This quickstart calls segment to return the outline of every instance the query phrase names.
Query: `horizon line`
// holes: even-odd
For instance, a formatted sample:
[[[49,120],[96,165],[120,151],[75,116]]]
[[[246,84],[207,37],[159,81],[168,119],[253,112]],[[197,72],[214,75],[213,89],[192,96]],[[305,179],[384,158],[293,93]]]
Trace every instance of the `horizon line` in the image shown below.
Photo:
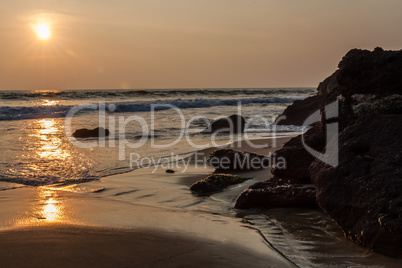
[[[45,89],[0,89],[0,91],[62,91],[85,90],[132,90],[136,91],[149,90],[181,90],[190,89],[188,90],[195,89],[199,90],[218,89],[283,89],[306,88],[317,88],[317,86],[292,86],[288,87],[284,86],[279,86],[281,87],[180,87],[158,88],[126,88],[128,89],[120,88],[80,88],[58,89],[51,88]]]

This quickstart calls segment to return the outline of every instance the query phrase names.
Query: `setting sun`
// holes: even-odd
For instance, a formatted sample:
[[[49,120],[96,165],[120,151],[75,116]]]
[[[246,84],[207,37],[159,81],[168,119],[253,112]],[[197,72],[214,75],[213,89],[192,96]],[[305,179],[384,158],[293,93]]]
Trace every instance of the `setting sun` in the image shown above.
[[[34,25],[33,28],[39,38],[44,40],[49,38],[51,35],[50,29],[48,24],[44,23],[39,23],[41,24]]]

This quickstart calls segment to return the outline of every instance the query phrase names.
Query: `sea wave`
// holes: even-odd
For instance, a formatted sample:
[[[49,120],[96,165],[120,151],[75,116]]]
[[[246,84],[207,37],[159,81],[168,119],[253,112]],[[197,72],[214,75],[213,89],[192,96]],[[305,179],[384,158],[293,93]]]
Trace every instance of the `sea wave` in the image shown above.
[[[285,95],[300,94],[307,94],[312,93],[316,90],[313,88],[222,88],[224,89],[217,88],[201,89],[158,89],[136,90],[45,90],[23,91],[0,91],[0,100],[14,101],[42,99],[63,100],[79,100],[104,98],[113,99],[119,99],[145,97],[153,98],[154,97],[181,97],[200,96],[219,96],[260,95],[271,96],[283,94]]]
[[[199,108],[203,108],[219,106],[234,106],[240,103],[241,105],[256,103],[291,103],[299,98],[249,98],[227,99],[220,99],[199,98],[195,99],[170,99],[150,101],[115,102],[107,103],[110,108],[109,104],[115,104],[113,112],[121,113],[124,112],[145,112],[153,110],[156,111],[171,109],[175,107],[180,109]],[[0,121],[6,121],[27,119],[54,118],[65,117],[74,106],[68,105],[56,105],[52,106],[6,106],[0,107]],[[96,109],[87,107],[86,105],[80,105],[80,113],[90,112],[99,108],[99,104],[95,104]]]
[[[69,178],[64,177],[60,176],[29,176],[21,177],[5,176],[0,178],[0,182],[12,183],[10,184],[13,185],[17,184],[17,186],[10,187],[7,184],[8,188],[3,186],[0,190],[3,190],[17,188],[23,185],[34,186],[54,185],[57,184],[77,184],[82,183],[89,182],[100,179],[100,176],[93,176]],[[78,176],[82,174],[77,174]]]

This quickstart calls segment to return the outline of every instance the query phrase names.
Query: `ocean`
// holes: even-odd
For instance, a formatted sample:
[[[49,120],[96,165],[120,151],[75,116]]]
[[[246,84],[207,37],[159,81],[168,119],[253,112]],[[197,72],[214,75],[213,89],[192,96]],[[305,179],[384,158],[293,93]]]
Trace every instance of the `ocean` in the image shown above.
[[[215,89],[161,89],[139,90],[47,90],[21,91],[0,91],[0,134],[2,138],[0,142],[0,181],[36,186],[70,182],[77,183],[90,181],[105,176],[127,172],[134,168],[130,159],[130,154],[134,153],[143,158],[168,156],[172,154],[184,157],[198,149],[229,143],[231,138],[224,134],[217,135],[215,144],[208,143],[211,135],[199,134],[206,127],[204,118],[211,120],[240,113],[248,122],[245,133],[249,139],[279,135],[291,135],[302,132],[303,128],[298,126],[272,126],[273,119],[295,100],[304,98],[315,93],[315,88],[219,88]],[[70,128],[72,132],[80,128],[97,128],[101,122],[100,115],[103,114],[99,107],[106,107],[104,127],[115,130],[115,136],[103,139],[104,144],[90,148],[82,148],[74,145],[66,134],[65,116],[77,105],[83,106],[72,116]],[[124,157],[118,157],[122,153],[121,142],[122,138],[129,144],[136,144],[146,139],[144,144],[133,149],[124,146]],[[142,118],[141,122],[135,119],[121,127],[118,123],[131,118]],[[191,144],[179,135],[185,132],[191,138]],[[88,138],[80,143],[92,143],[98,140]],[[85,108],[84,105],[95,105],[96,108]],[[176,142],[173,146],[164,146]],[[160,146],[152,146],[151,142]]]

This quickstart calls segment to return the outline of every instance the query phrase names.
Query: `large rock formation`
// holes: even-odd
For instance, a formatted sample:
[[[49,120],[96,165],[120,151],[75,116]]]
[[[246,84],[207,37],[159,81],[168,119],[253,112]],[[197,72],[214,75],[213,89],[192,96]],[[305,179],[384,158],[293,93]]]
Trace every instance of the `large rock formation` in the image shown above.
[[[324,128],[326,121],[324,109],[327,105],[337,100],[339,101],[339,127],[341,131],[346,127],[353,124],[360,116],[371,113],[398,114],[402,113],[402,51],[385,51],[380,48],[376,48],[373,52],[366,50],[353,49],[346,54],[338,65],[339,69],[318,88],[318,94],[323,95],[323,101],[320,106],[321,112],[321,124]]]
[[[308,182],[311,180],[316,186],[318,203],[340,226],[348,237],[359,244],[388,255],[402,257],[402,172],[401,168],[402,130],[402,51],[384,51],[380,47],[372,51],[353,49],[346,54],[339,65],[339,69],[319,85],[317,94],[322,98],[320,105],[321,121],[304,135],[305,142],[318,151],[325,151],[325,163],[309,155],[303,148],[300,137],[292,139],[277,154],[286,157],[288,170],[278,170],[273,166],[274,182],[282,178],[291,183]],[[336,138],[324,147],[327,126],[338,122],[339,134],[339,147]],[[326,108],[337,100],[338,105],[338,116],[329,118]],[[245,202],[244,198],[258,199],[260,196],[248,193],[239,195],[238,202]],[[244,192],[260,191],[268,187],[260,184],[252,187]],[[339,151],[339,165],[329,165],[330,160],[337,160]],[[248,203],[255,203],[252,199]]]
[[[371,114],[362,117],[354,124],[346,128],[339,136],[339,165],[335,167],[330,166],[318,160],[314,161],[309,170],[317,189],[317,202],[343,229],[347,237],[362,245],[388,255],[402,257],[402,138],[402,114]],[[327,146],[327,150],[334,150],[335,142],[330,142]],[[327,157],[335,157],[333,154]]]

